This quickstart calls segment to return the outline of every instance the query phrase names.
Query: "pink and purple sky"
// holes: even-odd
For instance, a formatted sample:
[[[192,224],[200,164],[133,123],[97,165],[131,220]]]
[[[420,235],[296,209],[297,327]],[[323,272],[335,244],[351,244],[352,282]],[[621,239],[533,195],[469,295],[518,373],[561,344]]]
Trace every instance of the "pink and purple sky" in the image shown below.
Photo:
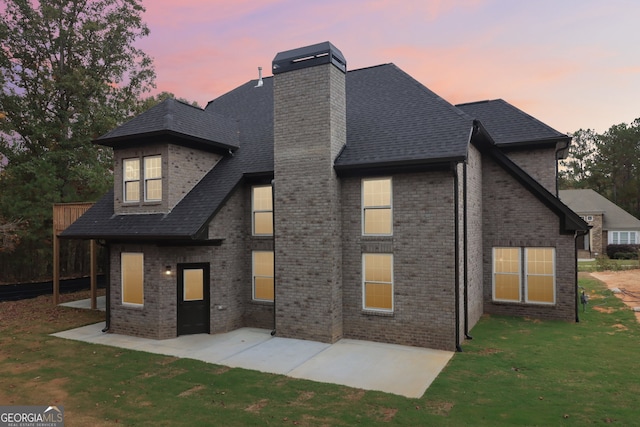
[[[614,124],[629,123],[640,116],[640,1],[630,0],[349,0],[143,0],[146,10],[144,18],[151,31],[150,36],[138,42],[138,46],[154,58],[157,75],[155,93],[166,91],[203,105],[226,92],[257,77],[257,67],[262,66],[265,77],[271,75],[271,61],[278,52],[330,40],[346,57],[348,70],[392,62],[451,103],[457,103],[502,98],[561,132],[572,132],[580,128],[591,128],[602,133]]]

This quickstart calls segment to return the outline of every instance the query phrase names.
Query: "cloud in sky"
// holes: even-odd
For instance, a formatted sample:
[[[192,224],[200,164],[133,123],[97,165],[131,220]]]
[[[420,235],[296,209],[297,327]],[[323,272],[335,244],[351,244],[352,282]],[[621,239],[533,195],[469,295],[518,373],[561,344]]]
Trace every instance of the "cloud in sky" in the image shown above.
[[[393,62],[409,74],[452,103],[503,98],[564,133],[588,127],[603,131],[614,124],[640,118],[640,56],[636,54],[640,39],[635,20],[640,14],[640,3],[622,0],[577,0],[522,2],[507,0],[350,0],[307,1],[303,0],[224,0],[184,0],[177,2],[162,0],[145,0],[146,19],[152,34],[138,45],[155,59],[158,91],[167,91],[202,104],[258,76],[257,67],[262,66],[266,75],[270,74],[271,61],[277,52],[329,40],[343,52],[351,69]]]

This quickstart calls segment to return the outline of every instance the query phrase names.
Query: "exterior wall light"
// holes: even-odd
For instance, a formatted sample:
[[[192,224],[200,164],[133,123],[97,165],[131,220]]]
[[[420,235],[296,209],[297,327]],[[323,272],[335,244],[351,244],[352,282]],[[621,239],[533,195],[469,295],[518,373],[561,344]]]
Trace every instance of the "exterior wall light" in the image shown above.
[[[167,265],[165,268],[165,274],[166,276],[170,276],[171,274],[171,266]]]

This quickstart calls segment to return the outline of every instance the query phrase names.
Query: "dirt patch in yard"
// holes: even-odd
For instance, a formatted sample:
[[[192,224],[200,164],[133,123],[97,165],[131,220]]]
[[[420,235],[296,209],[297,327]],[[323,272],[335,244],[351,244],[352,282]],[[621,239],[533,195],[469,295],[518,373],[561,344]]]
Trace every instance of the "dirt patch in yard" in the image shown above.
[[[498,349],[494,348],[485,348],[478,351],[477,354],[482,355],[491,355],[501,353],[503,350]]]
[[[97,323],[105,318],[104,312],[78,309],[53,305],[53,295],[44,295],[35,298],[16,301],[8,301],[0,302],[0,333],[7,331],[14,335],[27,334],[50,333],[75,327],[79,324]],[[60,303],[90,298],[90,291],[82,291],[74,293],[60,294]],[[105,290],[99,290],[98,295],[104,295]]]
[[[640,307],[640,269],[633,269],[635,270],[615,271],[593,272],[589,274],[596,279],[602,281],[610,289],[617,288],[621,290],[621,293],[614,294],[628,306],[632,308],[636,307]],[[640,312],[636,312],[635,315],[639,323],[640,321]]]
[[[608,307],[594,306],[593,309],[599,312],[610,314],[616,311],[617,310],[611,307]]]
[[[40,405],[47,404],[64,406],[67,425],[83,425],[100,426],[109,424],[78,409],[78,398],[69,393],[69,379],[64,376],[52,377],[46,368],[53,372],[58,366],[57,360],[49,355],[45,351],[54,339],[46,336],[51,333],[105,320],[104,312],[78,309],[53,305],[52,295],[45,295],[31,299],[0,302],[0,404],[9,405]],[[60,295],[60,303],[90,298],[89,290],[73,293]],[[63,360],[66,355],[64,347],[59,345],[58,358]],[[104,295],[104,290],[99,290],[99,295]],[[33,370],[34,376],[28,377]],[[72,346],[69,351],[74,351]]]
[[[257,402],[246,407],[244,411],[254,413],[258,413],[265,407],[266,407],[269,401],[268,399],[262,399]]]
[[[178,394],[178,397],[186,397],[203,390],[205,389],[205,386],[203,385],[197,385],[193,387]]]

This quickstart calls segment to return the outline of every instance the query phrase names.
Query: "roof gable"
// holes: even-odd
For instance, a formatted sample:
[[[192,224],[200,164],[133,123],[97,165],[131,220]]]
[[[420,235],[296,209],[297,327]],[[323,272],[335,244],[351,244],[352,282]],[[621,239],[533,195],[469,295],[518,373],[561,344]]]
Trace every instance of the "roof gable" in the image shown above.
[[[571,138],[559,132],[512,105],[501,99],[459,104],[455,106],[481,122],[497,146],[510,147],[539,144],[554,144],[558,142],[569,142]]]
[[[533,195],[557,215],[560,220],[560,233],[565,234],[571,234],[577,231],[583,232],[588,230],[588,225],[572,210],[559,199],[513,161],[501,150],[497,146],[481,122],[476,120],[474,124],[474,132],[472,138],[475,146],[483,153],[489,156],[501,167],[521,184]]]

